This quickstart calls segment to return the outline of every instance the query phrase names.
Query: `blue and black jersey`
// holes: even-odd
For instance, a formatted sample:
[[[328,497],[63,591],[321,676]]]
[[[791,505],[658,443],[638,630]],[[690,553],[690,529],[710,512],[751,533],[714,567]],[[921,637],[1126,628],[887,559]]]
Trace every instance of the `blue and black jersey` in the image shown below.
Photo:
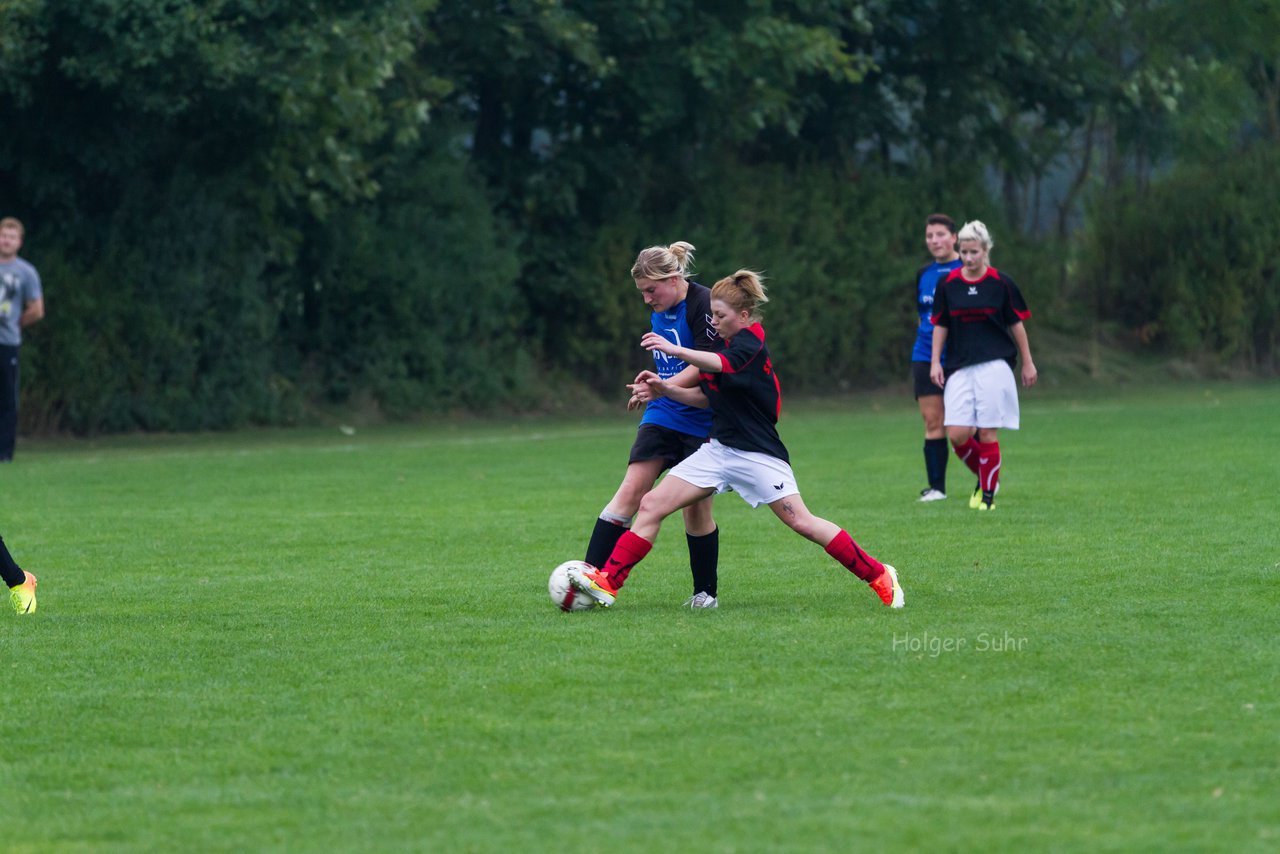
[[[781,393],[779,380],[773,369],[762,325],[756,323],[736,333],[730,342],[718,351],[722,366],[722,372],[700,372],[700,387],[708,399],[713,417],[712,436],[725,446],[740,450],[761,452],[789,463],[789,455],[776,429],[781,410]]]
[[[1014,324],[1030,319],[1031,313],[1019,289],[1012,278],[990,266],[985,275],[977,281],[968,281],[959,269],[952,271],[935,292],[933,323],[947,329],[948,372],[1001,358],[1014,367],[1018,353],[1017,346],[1009,330]]]
[[[665,312],[651,312],[651,330],[683,348],[707,351],[714,350],[718,337],[711,324],[710,289],[690,281],[685,300]],[[708,409],[689,406],[665,397],[648,402],[641,424],[653,424],[694,436],[705,437],[711,432],[712,416]],[[687,368],[687,362],[654,349],[655,372],[666,381]]]
[[[934,325],[932,317],[936,286],[953,271],[963,265],[959,258],[945,263],[933,262],[921,268],[916,275],[915,295],[919,320],[917,335],[911,357],[912,361],[932,362],[932,337]],[[943,364],[947,363],[944,351]]]

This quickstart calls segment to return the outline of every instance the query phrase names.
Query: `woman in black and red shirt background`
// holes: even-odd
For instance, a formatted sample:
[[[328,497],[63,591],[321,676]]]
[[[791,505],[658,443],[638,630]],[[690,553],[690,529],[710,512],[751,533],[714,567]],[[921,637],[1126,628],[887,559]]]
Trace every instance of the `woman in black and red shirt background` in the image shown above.
[[[1022,385],[1029,387],[1036,383],[1037,374],[1023,322],[1032,316],[1013,278],[989,265],[989,256],[994,244],[986,225],[979,221],[966,222],[957,235],[962,267],[950,273],[937,287],[934,298],[931,380],[944,389],[945,427],[956,454],[978,475],[978,483],[969,505],[973,509],[992,510],[999,483],[1001,460],[997,429],[1019,429],[1020,411],[1013,369],[1020,356]],[[941,354],[946,347],[947,367],[941,365]]]

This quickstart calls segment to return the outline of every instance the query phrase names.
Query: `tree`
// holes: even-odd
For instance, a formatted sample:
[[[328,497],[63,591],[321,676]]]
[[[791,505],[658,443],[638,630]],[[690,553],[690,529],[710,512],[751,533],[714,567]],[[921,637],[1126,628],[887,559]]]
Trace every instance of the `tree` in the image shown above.
[[[336,208],[376,196],[379,163],[416,136],[447,84],[408,65],[423,34],[419,23],[435,0],[307,3],[236,0],[31,0],[0,5],[0,108],[11,131],[0,138],[0,203],[23,217],[46,260],[76,276],[77,299],[58,302],[61,283],[50,279],[50,302],[87,316],[60,315],[62,343],[109,353],[123,375],[102,383],[64,348],[42,351],[40,334],[33,337],[32,366],[62,379],[62,389],[28,384],[33,394],[48,393],[45,410],[70,413],[75,429],[222,425],[270,415],[271,403],[293,381],[276,373],[273,349],[295,344],[276,335],[271,311],[286,315],[309,300],[311,280],[294,269],[302,239]],[[85,386],[113,392],[84,412],[58,401],[100,399]],[[239,343],[236,360],[218,357]]]

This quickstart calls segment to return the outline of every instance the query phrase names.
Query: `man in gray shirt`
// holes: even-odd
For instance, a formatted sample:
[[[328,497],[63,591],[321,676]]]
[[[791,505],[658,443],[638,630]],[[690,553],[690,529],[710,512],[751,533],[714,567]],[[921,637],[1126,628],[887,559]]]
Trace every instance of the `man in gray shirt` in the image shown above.
[[[40,278],[35,268],[17,254],[22,245],[25,231],[21,222],[11,216],[0,220],[0,462],[12,461],[16,437],[18,405],[19,350],[22,330],[42,319],[44,315],[44,305]]]

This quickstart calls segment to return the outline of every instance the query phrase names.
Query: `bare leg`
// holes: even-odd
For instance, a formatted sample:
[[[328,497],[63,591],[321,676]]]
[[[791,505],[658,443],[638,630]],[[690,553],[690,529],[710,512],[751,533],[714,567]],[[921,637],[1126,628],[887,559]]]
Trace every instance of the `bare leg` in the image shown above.
[[[771,510],[789,527],[806,538],[822,546],[829,555],[860,578],[875,587],[879,585],[878,593],[886,604],[894,600],[892,581],[886,582],[884,565],[861,549],[847,532],[833,523],[812,514],[805,506],[798,494],[770,503]]]
[[[699,488],[675,476],[669,476],[642,498],[638,514],[631,530],[623,533],[602,568],[603,572],[612,579],[613,592],[624,583],[632,568],[646,556],[656,541],[663,520],[678,510],[706,499],[715,492],[709,488]]]
[[[934,439],[943,438],[945,434],[943,423],[944,419],[944,398],[940,395],[931,395],[918,398],[919,409],[924,423],[926,439]]]
[[[638,513],[632,527],[632,533],[652,543],[656,541],[663,520],[676,511],[697,503],[714,495],[714,489],[695,486],[677,477],[668,476],[656,487],[647,493],[641,500]]]
[[[605,507],[605,511],[617,516],[629,518],[635,515],[644,495],[652,489],[664,467],[664,461],[660,459],[652,459],[632,463],[628,465],[623,479],[614,496]]]
[[[595,520],[583,559],[594,567],[603,566],[620,538],[627,529],[643,497],[653,486],[662,471],[664,463],[660,458],[630,463],[627,467],[624,477],[614,496]]]
[[[815,543],[824,547],[841,531],[840,527],[829,521],[816,516],[808,510],[798,493],[768,504],[769,508],[789,527],[797,533]]]

